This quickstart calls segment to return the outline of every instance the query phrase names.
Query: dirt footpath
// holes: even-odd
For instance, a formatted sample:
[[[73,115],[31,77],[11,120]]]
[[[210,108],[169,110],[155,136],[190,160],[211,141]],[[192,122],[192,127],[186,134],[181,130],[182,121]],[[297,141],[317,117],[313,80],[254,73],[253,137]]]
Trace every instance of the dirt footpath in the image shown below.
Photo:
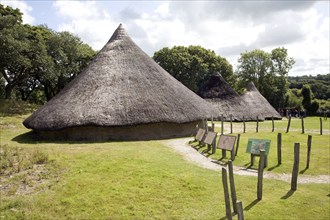
[[[186,138],[184,139],[175,139],[164,141],[165,145],[182,155],[188,161],[201,167],[212,170],[220,171],[223,166],[216,160],[206,157],[199,152],[195,150],[195,149],[188,145],[188,142],[192,140],[192,138]],[[309,175],[299,174],[298,179],[298,183],[324,183],[330,184],[330,175],[325,175],[313,176]],[[268,171],[264,171],[264,178],[280,180],[287,182],[291,182],[291,174],[282,174],[272,173]],[[238,175],[257,176],[257,170],[249,169],[242,167],[234,166],[234,173]]]

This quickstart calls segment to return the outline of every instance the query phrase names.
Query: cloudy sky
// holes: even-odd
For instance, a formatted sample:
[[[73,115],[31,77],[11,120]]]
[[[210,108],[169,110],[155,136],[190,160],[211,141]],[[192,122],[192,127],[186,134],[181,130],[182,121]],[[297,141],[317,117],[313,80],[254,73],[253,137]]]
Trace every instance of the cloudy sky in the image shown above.
[[[284,47],[288,49],[289,56],[293,56],[297,63],[288,75],[310,75],[325,74],[330,72],[329,61],[330,45],[329,28],[330,24],[329,15],[330,8],[329,1],[208,1],[81,1],[4,1],[0,0],[1,4],[8,5],[15,8],[19,8],[24,14],[23,21],[33,25],[44,24],[56,31],[69,31],[79,36],[82,40],[98,50],[106,43],[121,22],[129,34],[140,47],[151,56],[156,51],[164,47],[198,45],[213,50],[219,55],[226,58],[236,68],[237,60],[242,52],[260,49],[268,52],[277,47]]]

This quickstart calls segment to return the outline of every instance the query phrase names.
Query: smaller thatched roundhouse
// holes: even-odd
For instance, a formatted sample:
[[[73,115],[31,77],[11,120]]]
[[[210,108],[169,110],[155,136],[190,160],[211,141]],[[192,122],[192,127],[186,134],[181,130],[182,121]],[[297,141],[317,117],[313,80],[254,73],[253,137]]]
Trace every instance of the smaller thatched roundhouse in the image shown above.
[[[155,62],[135,44],[121,24],[114,33],[108,42],[85,69],[56,96],[26,119],[23,123],[27,128],[31,128],[42,137],[48,139],[83,140],[125,140],[158,139],[188,136],[194,133],[197,125],[202,126],[202,120],[210,116],[208,103],[187,88],[168,73]]]
[[[257,116],[263,120],[266,119],[271,119],[272,117],[275,119],[282,119],[281,115],[277,112],[274,108],[258,90],[255,86],[253,82],[249,82],[247,86],[247,90],[245,94],[242,95],[243,100],[247,103],[249,109],[253,109],[253,110]]]
[[[247,104],[237,92],[233,89],[230,86],[223,78],[219,73],[210,77],[208,81],[201,87],[197,94],[199,95],[212,105],[214,109],[214,114],[213,116],[214,120],[221,120],[222,117],[224,121],[228,121],[231,119],[234,121],[243,121],[243,117],[247,121],[256,120],[256,116],[247,106]]]

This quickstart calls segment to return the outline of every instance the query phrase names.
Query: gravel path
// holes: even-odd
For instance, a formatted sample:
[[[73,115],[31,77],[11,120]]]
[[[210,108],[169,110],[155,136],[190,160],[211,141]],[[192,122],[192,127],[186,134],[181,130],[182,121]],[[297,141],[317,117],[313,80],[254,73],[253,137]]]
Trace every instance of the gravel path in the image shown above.
[[[220,171],[223,166],[216,160],[206,157],[199,152],[195,150],[195,149],[188,145],[188,142],[192,140],[192,138],[187,138],[183,139],[175,139],[164,141],[165,145],[184,156],[184,159],[201,167],[212,170]],[[330,184],[330,175],[325,175],[313,176],[309,175],[299,174],[298,177],[298,183],[323,183]],[[289,182],[291,182],[291,174],[282,174],[272,173],[268,171],[264,171],[264,178],[274,179]],[[249,169],[242,167],[234,166],[234,173],[240,175],[253,176],[257,176],[257,170]]]

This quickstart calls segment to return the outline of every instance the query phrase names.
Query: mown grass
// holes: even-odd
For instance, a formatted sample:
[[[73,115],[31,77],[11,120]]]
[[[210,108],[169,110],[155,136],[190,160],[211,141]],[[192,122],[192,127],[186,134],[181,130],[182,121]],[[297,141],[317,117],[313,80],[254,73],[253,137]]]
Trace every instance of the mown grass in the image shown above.
[[[290,129],[288,133],[286,132],[288,120],[275,121],[275,129],[272,133],[272,121],[259,122],[259,131],[256,133],[256,122],[250,122],[246,123],[246,133],[243,133],[243,123],[233,123],[233,133],[230,134],[230,123],[226,122],[224,124],[224,134],[229,135],[236,135],[240,132],[240,137],[239,148],[234,163],[235,165],[245,167],[250,167],[250,154],[246,153],[246,148],[249,138],[260,139],[267,139],[271,141],[270,151],[268,157],[268,166],[266,170],[278,173],[291,173],[293,164],[294,152],[294,143],[296,142],[300,143],[300,160],[299,167],[301,173],[312,175],[329,175],[330,165],[329,157],[330,153],[330,132],[329,128],[330,124],[330,119],[322,121],[323,125],[323,134],[320,136],[319,129],[319,117],[310,117],[305,119],[305,133],[302,135],[301,128],[301,119],[292,118]],[[282,162],[279,166],[277,156],[277,137],[278,133],[282,133]],[[307,145],[308,135],[312,135],[312,143],[310,164],[309,169],[306,169],[307,157]],[[222,157],[221,150],[218,149],[215,154],[208,155],[212,158],[218,160]],[[195,146],[198,144],[193,142],[192,146],[194,146],[201,152],[205,151],[207,147]],[[221,122],[215,122],[216,126],[216,132],[221,133]],[[257,168],[258,164],[258,159],[252,168]],[[228,151],[226,160],[228,160],[230,156]]]
[[[53,171],[61,174],[58,180],[29,194],[18,194],[1,196],[0,211],[0,218],[5,219],[224,219],[225,213],[223,190],[221,180],[221,173],[201,168],[185,160],[175,152],[167,147],[163,141],[117,142],[93,143],[69,142],[71,143],[59,142],[55,143],[39,142],[20,124],[25,116],[1,117],[1,144],[26,150],[32,150],[36,147],[40,148],[49,155],[49,159],[57,164]],[[235,176],[238,199],[243,201],[245,218],[250,219],[316,219],[329,219],[330,189],[328,184],[299,184],[297,190],[294,194],[289,193],[290,183],[274,180],[264,179],[263,201],[256,202],[256,189],[257,181],[256,177]],[[239,155],[235,163],[240,162],[245,163],[249,161],[243,158],[244,152],[244,134],[242,137]],[[269,166],[273,165],[274,160],[270,159]],[[312,158],[311,165],[315,163]]]

